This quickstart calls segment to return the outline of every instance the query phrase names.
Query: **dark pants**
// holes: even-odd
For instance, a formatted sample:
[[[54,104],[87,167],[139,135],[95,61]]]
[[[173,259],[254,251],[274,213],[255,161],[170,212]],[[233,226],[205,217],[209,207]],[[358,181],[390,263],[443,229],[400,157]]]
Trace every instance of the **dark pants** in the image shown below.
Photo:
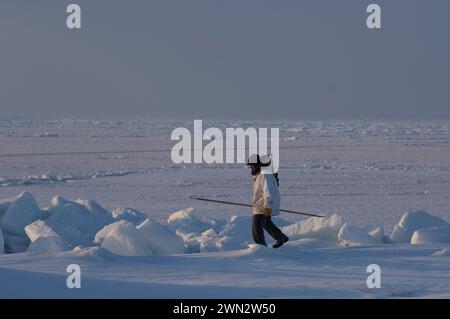
[[[270,216],[266,216],[262,214],[253,214],[252,231],[254,241],[258,244],[266,245],[264,233],[264,228],[268,232],[270,236],[277,240],[282,240],[287,238],[276,225],[272,221]]]

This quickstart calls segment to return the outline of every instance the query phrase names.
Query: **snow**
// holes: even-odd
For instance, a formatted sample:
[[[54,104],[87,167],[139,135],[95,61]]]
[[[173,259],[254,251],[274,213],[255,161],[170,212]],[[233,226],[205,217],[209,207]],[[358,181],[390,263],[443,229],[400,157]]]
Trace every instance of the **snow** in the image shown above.
[[[150,220],[151,219],[146,219],[144,222],[137,226],[137,228],[144,238],[154,254],[157,255],[182,254],[185,252],[184,244],[182,239],[166,227]]]
[[[304,239],[288,243],[278,250],[253,245],[241,250],[185,255],[127,257],[108,254],[102,249],[81,249],[57,253],[52,257],[21,254],[0,256],[0,298],[24,297],[29,298],[178,298],[326,298],[440,298],[450,296],[450,274],[447,269],[450,264],[449,256],[432,256],[438,251],[449,249],[450,245],[399,245],[311,248]],[[67,289],[65,285],[67,277],[65,270],[68,264],[79,264],[82,270],[82,289]],[[380,290],[366,288],[367,266],[374,263],[382,266],[382,282]]]
[[[90,199],[88,200],[83,199],[79,199],[75,201],[75,202],[86,207],[86,208],[91,214],[99,216],[105,216],[109,215],[108,211],[99,204],[94,200]]]
[[[14,200],[15,199],[3,199],[1,200],[0,201],[0,216],[1,216],[6,213],[7,210],[11,204]]]
[[[71,153],[71,155],[2,157],[0,168],[1,197],[11,198],[23,191],[29,191],[43,208],[58,194],[72,200],[81,197],[95,198],[108,212],[122,206],[138,212],[148,212],[145,217],[164,225],[171,213],[186,207],[195,207],[194,220],[190,214],[167,225],[172,231],[182,235],[191,254],[139,256],[120,256],[94,244],[95,235],[106,226],[123,219],[110,214],[93,229],[80,225],[84,222],[61,217],[61,230],[66,228],[85,246],[51,254],[10,253],[28,250],[28,237],[8,234],[3,230],[6,254],[0,256],[0,297],[63,298],[111,297],[178,298],[421,298],[450,297],[450,247],[449,243],[411,244],[415,232],[428,235],[427,228],[446,226],[420,223],[407,231],[397,225],[403,212],[423,209],[444,220],[449,220],[450,174],[450,121],[269,121],[221,121],[217,127],[280,127],[281,167],[280,171],[282,206],[289,209],[340,215],[341,222],[324,228],[300,216],[287,214],[280,215],[291,224],[287,229],[296,230],[288,243],[278,250],[251,246],[251,209],[192,201],[187,195],[192,194],[232,201],[251,202],[251,178],[245,165],[175,165],[171,163],[167,137],[175,127],[190,127],[193,121],[158,121],[142,119],[101,120],[33,119],[0,119],[0,155],[15,153]],[[359,227],[376,239],[377,245],[340,246],[338,235],[346,221],[348,227]],[[83,272],[83,289],[67,290],[65,268],[70,263],[80,264]],[[372,263],[382,266],[382,288],[370,290],[366,286],[366,266]],[[94,220],[92,203],[81,203],[83,219]],[[392,234],[393,227],[402,239],[396,244],[387,237],[381,245],[382,234]],[[0,221],[13,201],[0,200]],[[137,225],[144,220],[123,218]],[[62,237],[70,242],[71,238],[52,227]],[[78,151],[92,154],[76,155]]]
[[[341,244],[345,246],[360,245],[366,245],[375,244],[378,242],[374,237],[367,233],[367,231],[359,227],[345,223],[341,228],[338,234],[338,238]]]
[[[122,224],[126,224],[128,222],[125,220],[119,220],[119,221],[109,224],[105,226],[100,230],[96,233],[95,237],[94,242],[96,245],[101,245],[104,239],[111,231],[116,225]]]
[[[30,193],[26,192],[22,192],[19,196],[16,197],[12,203],[11,202],[3,217],[1,227],[5,234],[20,236],[25,236],[24,227],[38,219],[43,217],[43,214],[40,210],[34,198]]]
[[[215,246],[220,248],[224,250],[232,250],[245,248],[249,244],[253,242],[251,231],[252,220],[252,216],[232,216],[229,221],[222,231],[219,233],[219,237],[216,241]],[[206,243],[205,240],[210,238],[210,236],[206,237],[201,240],[203,246],[212,246],[212,243]]]
[[[446,249],[441,249],[434,253],[433,256],[444,257],[450,257],[450,248],[444,248]]]
[[[438,227],[432,227],[420,229],[415,231],[411,239],[411,244],[422,244],[445,243],[450,243],[450,226],[442,226]]]
[[[103,240],[101,247],[104,248],[113,253],[122,256],[149,256],[154,254],[150,247],[141,233],[136,228],[132,223],[127,222],[125,223],[117,223]]]
[[[215,229],[210,229],[205,231],[200,235],[198,239],[199,247],[199,251],[202,252],[209,252],[216,251],[220,250],[223,246],[223,245],[220,241],[218,234],[213,230]]]
[[[304,238],[315,238],[325,240],[334,241],[338,241],[338,234],[340,230],[344,223],[344,221],[342,217],[336,214],[334,214],[325,218],[313,217],[307,219],[299,222],[295,224],[284,227],[282,230],[291,240],[294,240]]]
[[[66,241],[61,238],[46,222],[41,220],[38,220],[33,223],[25,227],[25,231],[27,235],[31,242],[27,250],[29,252],[33,252],[45,254],[54,254],[55,252],[69,250],[69,246]]]
[[[437,226],[450,226],[448,222],[436,216],[430,214],[422,210],[417,210],[419,211],[408,212],[403,215],[399,222],[395,227],[393,231],[390,236],[390,240],[395,243],[409,243],[414,232],[419,229]]]
[[[13,198],[9,199],[0,199],[0,225],[1,227],[3,217],[6,212],[11,204],[14,200]]]
[[[113,218],[117,220],[125,220],[134,224],[137,225],[143,222],[148,216],[145,214],[136,210],[129,208],[122,208],[122,207],[113,211],[112,214]]]
[[[25,252],[29,246],[30,242],[27,236],[10,235],[5,233],[3,233],[4,240],[4,244],[5,252],[9,254],[16,253]]]
[[[381,225],[377,226],[373,225],[369,225],[365,228],[369,234],[370,235],[379,243],[384,243],[386,240],[384,231],[384,227]]]
[[[202,221],[195,216],[193,208],[187,208],[173,213],[168,217],[167,222],[169,228],[176,231],[177,235],[178,235],[184,238],[189,237],[193,233],[198,234],[212,227],[212,224]]]
[[[48,211],[49,217],[45,222],[53,229],[72,246],[83,245],[88,246],[92,244],[98,231],[110,223],[114,222],[114,219],[103,209],[99,208],[98,204],[91,202],[75,202],[69,201],[59,196],[52,199],[52,204]]]
[[[0,229],[0,255],[3,254],[4,254],[4,239],[3,234],[1,228]]]
[[[68,250],[69,248],[68,244],[58,236],[51,236],[49,237],[39,237],[28,246],[27,252],[33,253],[53,255],[55,252]]]

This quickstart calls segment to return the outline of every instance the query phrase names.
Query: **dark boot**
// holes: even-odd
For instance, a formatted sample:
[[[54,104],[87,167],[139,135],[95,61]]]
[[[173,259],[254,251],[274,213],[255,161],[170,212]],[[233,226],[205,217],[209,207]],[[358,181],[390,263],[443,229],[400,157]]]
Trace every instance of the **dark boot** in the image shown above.
[[[275,244],[274,243],[272,247],[274,248],[278,248],[282,246],[282,245],[288,241],[289,241],[289,238],[286,236],[283,237],[285,238],[277,240]]]
[[[270,216],[267,216],[264,224],[264,228],[276,241],[276,243],[271,247],[275,248],[279,248],[280,247],[289,240],[289,238],[283,234],[281,230],[273,223]]]

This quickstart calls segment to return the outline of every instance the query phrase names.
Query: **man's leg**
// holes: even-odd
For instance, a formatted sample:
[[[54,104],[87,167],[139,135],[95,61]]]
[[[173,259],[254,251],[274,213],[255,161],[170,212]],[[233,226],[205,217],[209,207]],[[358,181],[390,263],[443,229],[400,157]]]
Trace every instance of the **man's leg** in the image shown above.
[[[264,226],[266,216],[261,214],[253,214],[252,223],[252,233],[254,241],[257,244],[266,245],[263,228]]]
[[[265,219],[264,228],[270,235],[272,237],[276,240],[279,241],[286,241],[288,240],[287,236],[283,234],[281,230],[273,223],[270,216],[267,216]]]

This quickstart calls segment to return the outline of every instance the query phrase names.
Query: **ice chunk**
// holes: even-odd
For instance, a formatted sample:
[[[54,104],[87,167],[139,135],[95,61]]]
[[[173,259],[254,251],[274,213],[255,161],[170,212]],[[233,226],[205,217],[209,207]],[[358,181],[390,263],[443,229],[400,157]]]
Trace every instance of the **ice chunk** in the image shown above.
[[[380,243],[384,243],[385,239],[384,230],[383,226],[378,226],[370,225],[365,228],[369,235],[371,235],[376,241]]]
[[[10,198],[12,199],[4,199],[0,200],[0,215],[5,214],[7,210],[11,204],[14,200],[14,199]]]
[[[159,255],[179,254],[183,254],[185,251],[183,240],[169,229],[166,227],[150,220],[151,219],[147,219],[137,227],[137,228],[145,239],[147,243],[150,247],[154,254]]]
[[[314,238],[333,241],[338,241],[338,234],[340,230],[344,223],[344,221],[342,217],[336,214],[334,214],[327,217],[321,218],[317,217],[313,217],[288,226],[282,228],[282,230],[291,240],[295,240],[303,238]]]
[[[69,246],[66,241],[61,238],[55,231],[42,220],[38,220],[33,223],[25,227],[25,231],[31,242],[27,250],[29,252],[35,252],[39,253],[52,254],[59,251],[64,251],[69,250]]]
[[[214,230],[215,229],[211,229],[204,231],[199,238],[199,247],[201,252],[209,252],[216,251],[224,246],[220,244],[219,238],[217,234]]]
[[[411,235],[408,235],[408,232],[406,231],[401,227],[398,224],[394,226],[394,228],[389,237],[389,240],[394,243],[407,243],[410,241]]]
[[[31,252],[35,252],[51,254],[55,252],[69,250],[69,246],[67,242],[58,235],[46,222],[41,220],[38,220],[33,223],[25,227],[25,231],[28,237],[31,241],[31,243],[27,250],[27,251]]]
[[[49,226],[43,221],[42,220],[38,220],[27,226],[25,228],[25,232],[28,237],[30,240],[32,242],[36,240],[40,237],[47,237],[58,236],[53,229]]]
[[[216,243],[212,242],[207,243],[206,240],[209,238],[202,238],[203,246],[208,246],[211,248],[215,246],[221,249],[226,250],[232,250],[246,248],[248,244],[253,243],[252,235],[251,231],[252,227],[252,216],[232,216],[229,222],[219,234],[219,238]]]
[[[147,219],[147,215],[143,213],[133,209],[129,208],[119,208],[112,212],[112,216],[117,220],[125,220],[134,224],[137,225],[141,223],[146,219]]]
[[[7,198],[9,199],[4,199],[0,200],[0,226],[2,225],[2,221],[3,217],[6,213],[7,210],[14,200],[13,198]]]
[[[376,244],[377,240],[369,234],[363,229],[359,227],[345,223],[341,228],[338,234],[338,238],[341,244],[346,246],[357,245],[363,245]]]
[[[74,246],[81,245],[87,246],[91,245],[98,231],[110,223],[114,222],[114,219],[104,210],[96,208],[93,205],[91,212],[86,206],[79,203],[68,201],[59,196],[52,199],[52,205],[48,210],[50,216],[46,221],[48,225],[52,228],[72,245]]]
[[[223,230],[227,223],[227,220],[225,220],[211,219],[210,222],[211,227],[216,233],[220,233]]]
[[[40,237],[31,243],[28,248],[27,252],[51,255],[57,252],[70,250],[68,244],[58,236],[53,236],[49,237]]]
[[[10,235],[5,233],[3,233],[4,239],[4,243],[5,253],[9,254],[14,253],[18,253],[25,252],[29,246],[30,242],[27,236]]]
[[[399,222],[394,228],[390,236],[390,240],[395,243],[409,243],[414,232],[417,230],[425,228],[443,226],[450,226],[448,222],[436,216],[431,215],[425,211],[419,211],[409,212],[405,213],[402,217]]]
[[[108,211],[97,203],[96,201],[92,200],[79,199],[75,201],[75,202],[86,207],[87,210],[93,214],[104,215],[109,215]]]
[[[4,239],[3,234],[1,228],[0,229],[0,255],[5,253],[4,246]]]
[[[38,219],[44,218],[44,215],[39,208],[34,198],[31,194],[27,192],[23,192],[10,204],[7,210],[2,219],[2,223],[1,228],[5,234],[26,237],[24,229],[27,225],[32,223]]]
[[[439,227],[433,227],[420,229],[415,231],[412,236],[411,240],[411,244],[421,244],[444,243],[450,243],[450,226],[441,226]]]
[[[433,256],[446,257],[450,257],[450,249],[446,248],[445,249],[441,249],[434,253]]]
[[[183,237],[191,233],[200,233],[210,228],[212,225],[200,220],[194,215],[193,208],[190,208],[182,210],[178,211],[170,215],[167,220],[168,226],[173,230],[180,236]]]
[[[98,245],[101,245],[104,239],[115,226],[119,224],[125,224],[128,222],[125,220],[120,220],[118,221],[107,225],[97,232],[96,236],[95,237],[94,243]]]
[[[154,255],[151,249],[142,235],[136,228],[132,223],[127,222],[124,224],[119,224],[115,225],[109,233],[104,239],[101,247],[106,249],[111,252],[118,255],[125,256],[145,256]]]

